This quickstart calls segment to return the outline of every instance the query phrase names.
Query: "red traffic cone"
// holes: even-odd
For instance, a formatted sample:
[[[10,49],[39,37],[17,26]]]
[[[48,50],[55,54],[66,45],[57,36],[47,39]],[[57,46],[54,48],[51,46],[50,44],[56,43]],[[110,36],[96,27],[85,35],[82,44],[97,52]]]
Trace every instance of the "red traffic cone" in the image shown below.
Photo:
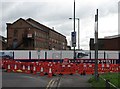
[[[40,74],[40,76],[44,76],[43,69],[43,67],[41,67]]]
[[[7,72],[11,72],[10,65],[11,64],[8,64],[7,71]]]
[[[30,65],[28,65],[27,72],[27,74],[30,74]]]
[[[17,70],[17,65],[15,63],[14,68],[14,72],[18,71]]]
[[[22,71],[25,72],[25,65],[22,66]]]
[[[52,69],[50,67],[49,70],[48,77],[52,77]]]
[[[36,66],[34,66],[33,69],[33,74],[36,74]]]

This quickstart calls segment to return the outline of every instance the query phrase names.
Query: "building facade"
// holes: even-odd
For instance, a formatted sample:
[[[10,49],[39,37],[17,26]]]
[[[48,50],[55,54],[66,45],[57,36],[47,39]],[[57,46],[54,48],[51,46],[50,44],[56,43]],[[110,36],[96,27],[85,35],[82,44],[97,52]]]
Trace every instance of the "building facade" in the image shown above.
[[[7,46],[7,41],[5,37],[1,36],[0,37],[0,50],[5,50]]]
[[[113,51],[111,50],[115,51],[120,50],[120,33],[119,35],[111,36],[110,36],[103,38],[99,38],[98,41],[98,50],[109,50]],[[94,50],[95,48],[94,42],[94,38],[90,38],[90,45],[89,43],[90,47],[90,50]]]
[[[65,36],[50,28],[30,18],[25,20],[21,18],[19,19],[13,23],[11,24],[12,23],[7,23],[7,49],[12,49],[16,50],[14,49],[35,50],[65,50],[67,46],[67,41]]]

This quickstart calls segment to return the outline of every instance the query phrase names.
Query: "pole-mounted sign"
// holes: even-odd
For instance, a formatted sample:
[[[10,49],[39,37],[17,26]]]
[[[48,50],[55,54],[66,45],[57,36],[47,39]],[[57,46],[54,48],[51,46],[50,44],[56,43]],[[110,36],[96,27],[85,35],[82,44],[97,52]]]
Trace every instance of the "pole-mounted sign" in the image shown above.
[[[72,32],[71,35],[72,43],[72,47],[76,47],[76,32]]]

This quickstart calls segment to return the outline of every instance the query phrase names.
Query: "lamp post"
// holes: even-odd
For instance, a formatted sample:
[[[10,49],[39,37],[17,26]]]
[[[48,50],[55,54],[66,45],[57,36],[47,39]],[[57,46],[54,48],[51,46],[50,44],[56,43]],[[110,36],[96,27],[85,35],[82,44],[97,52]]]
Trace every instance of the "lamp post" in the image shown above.
[[[74,28],[74,32],[72,32],[72,45],[74,48],[74,55],[73,59],[76,60],[76,55],[75,51],[76,43],[76,38],[75,25],[75,0],[74,1],[74,14],[73,12],[74,16],[73,14],[74,18],[73,16],[74,22],[74,26],[73,24]]]
[[[97,10],[97,14],[95,16],[95,80],[98,81],[98,8]]]
[[[79,18],[74,18],[76,19],[78,20],[78,49],[80,49],[80,44],[79,33],[79,20],[80,22]],[[73,19],[73,18],[69,18],[69,19]]]

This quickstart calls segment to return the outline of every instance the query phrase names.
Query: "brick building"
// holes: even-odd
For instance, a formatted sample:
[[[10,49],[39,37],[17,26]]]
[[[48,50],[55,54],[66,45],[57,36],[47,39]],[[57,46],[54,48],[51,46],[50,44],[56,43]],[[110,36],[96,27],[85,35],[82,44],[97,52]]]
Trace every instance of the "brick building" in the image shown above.
[[[25,20],[21,18],[19,19],[13,23],[7,23],[7,47],[8,45],[7,49],[21,49],[32,50],[36,49],[36,50],[40,49],[41,50],[51,50],[55,49],[56,50],[65,50],[67,46],[67,41],[65,36],[50,28],[30,18]]]
[[[98,41],[98,50],[114,50],[115,51],[120,50],[120,33],[119,35],[111,36],[110,36],[103,38],[99,38]],[[95,47],[94,42],[94,38],[90,38],[90,50],[94,50],[94,45]]]
[[[0,50],[5,50],[7,47],[7,43],[6,38],[0,35]]]

